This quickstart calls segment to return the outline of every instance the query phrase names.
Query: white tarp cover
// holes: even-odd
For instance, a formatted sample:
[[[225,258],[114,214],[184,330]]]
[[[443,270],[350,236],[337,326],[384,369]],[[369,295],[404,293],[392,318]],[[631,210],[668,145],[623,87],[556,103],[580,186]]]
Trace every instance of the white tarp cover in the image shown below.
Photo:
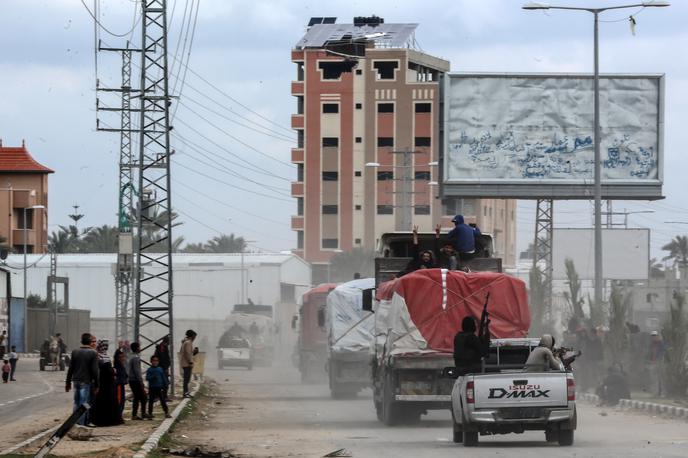
[[[368,278],[350,281],[339,285],[327,295],[326,324],[328,331],[328,341],[331,352],[348,352],[369,351],[373,337],[374,318],[372,312],[362,311],[362,290],[375,287],[375,278]]]

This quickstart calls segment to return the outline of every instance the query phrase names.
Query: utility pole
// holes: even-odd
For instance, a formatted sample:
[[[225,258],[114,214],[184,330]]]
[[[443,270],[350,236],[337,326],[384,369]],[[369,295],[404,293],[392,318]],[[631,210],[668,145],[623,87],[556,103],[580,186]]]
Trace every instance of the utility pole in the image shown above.
[[[140,138],[138,189],[137,225],[135,241],[135,252],[137,271],[135,308],[135,339],[140,342],[143,351],[151,349],[165,336],[169,336],[169,351],[172,356],[170,371],[174,375],[173,294],[172,233],[171,217],[172,213],[171,192],[170,159],[172,152],[170,148],[170,115],[169,110],[171,103],[168,84],[167,0],[142,0],[141,82],[140,87]],[[174,392],[174,376],[170,389]]]

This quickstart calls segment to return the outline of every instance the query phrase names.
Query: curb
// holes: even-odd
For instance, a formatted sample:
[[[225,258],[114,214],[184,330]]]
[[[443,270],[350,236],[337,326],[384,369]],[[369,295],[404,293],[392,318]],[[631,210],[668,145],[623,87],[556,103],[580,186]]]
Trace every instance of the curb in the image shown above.
[[[11,447],[1,452],[0,451],[0,456],[8,455],[13,454],[19,450],[44,437],[55,432],[59,427],[59,425],[50,428],[31,437],[18,444]]]
[[[674,418],[679,418],[688,419],[688,408],[685,408],[671,405],[655,403],[629,399],[621,399],[617,407],[622,410],[626,410],[642,412],[654,414],[662,414]],[[587,393],[580,393],[578,396],[580,400],[595,404],[599,404],[599,396]]]
[[[201,383],[197,383],[191,392],[191,398],[184,398],[177,406],[171,414],[171,418],[165,419],[143,444],[139,450],[139,451],[134,454],[133,458],[146,458],[151,451],[156,448],[161,438],[167,433],[177,420],[181,413],[188,404],[196,395],[200,389]]]

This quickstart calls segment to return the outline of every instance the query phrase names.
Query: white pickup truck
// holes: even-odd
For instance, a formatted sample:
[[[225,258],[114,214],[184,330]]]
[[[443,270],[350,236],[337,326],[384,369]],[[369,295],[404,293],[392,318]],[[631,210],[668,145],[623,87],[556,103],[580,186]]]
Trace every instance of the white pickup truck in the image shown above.
[[[575,399],[575,382],[571,371],[524,372],[523,367],[532,348],[538,345],[539,339],[501,339],[492,341],[488,357],[484,360],[482,372],[463,375],[457,378],[452,391],[453,441],[468,446],[477,446],[479,435],[519,433],[529,430],[544,430],[546,441],[553,442],[558,441],[559,445],[572,445],[577,421]],[[444,370],[447,376],[456,376],[451,367]]]

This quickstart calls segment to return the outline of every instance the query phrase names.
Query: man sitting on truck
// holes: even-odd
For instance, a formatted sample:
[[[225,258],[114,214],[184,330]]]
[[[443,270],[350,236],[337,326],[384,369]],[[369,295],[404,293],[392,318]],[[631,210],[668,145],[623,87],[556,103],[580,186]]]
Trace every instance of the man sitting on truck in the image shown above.
[[[553,352],[555,341],[554,337],[548,334],[544,334],[539,342],[539,346],[532,350],[526,362],[525,367],[525,372],[538,372],[552,370],[563,370],[562,362],[555,356]]]
[[[430,250],[420,251],[418,237],[418,226],[413,226],[413,245],[412,260],[407,265],[405,269],[399,273],[399,277],[415,271],[419,269],[428,269],[437,267],[435,260],[435,254]]]
[[[448,235],[458,253],[461,260],[464,261],[472,259],[475,255],[476,249],[476,236],[480,235],[480,230],[476,227],[472,227],[465,223],[463,215],[456,215],[452,220],[456,226],[451,230]]]
[[[462,330],[454,337],[454,361],[459,375],[464,375],[470,373],[480,372],[482,369],[481,364],[482,358],[488,354],[489,348],[489,341],[482,341],[476,334],[477,327],[475,319],[471,316],[465,316],[462,321]]]

